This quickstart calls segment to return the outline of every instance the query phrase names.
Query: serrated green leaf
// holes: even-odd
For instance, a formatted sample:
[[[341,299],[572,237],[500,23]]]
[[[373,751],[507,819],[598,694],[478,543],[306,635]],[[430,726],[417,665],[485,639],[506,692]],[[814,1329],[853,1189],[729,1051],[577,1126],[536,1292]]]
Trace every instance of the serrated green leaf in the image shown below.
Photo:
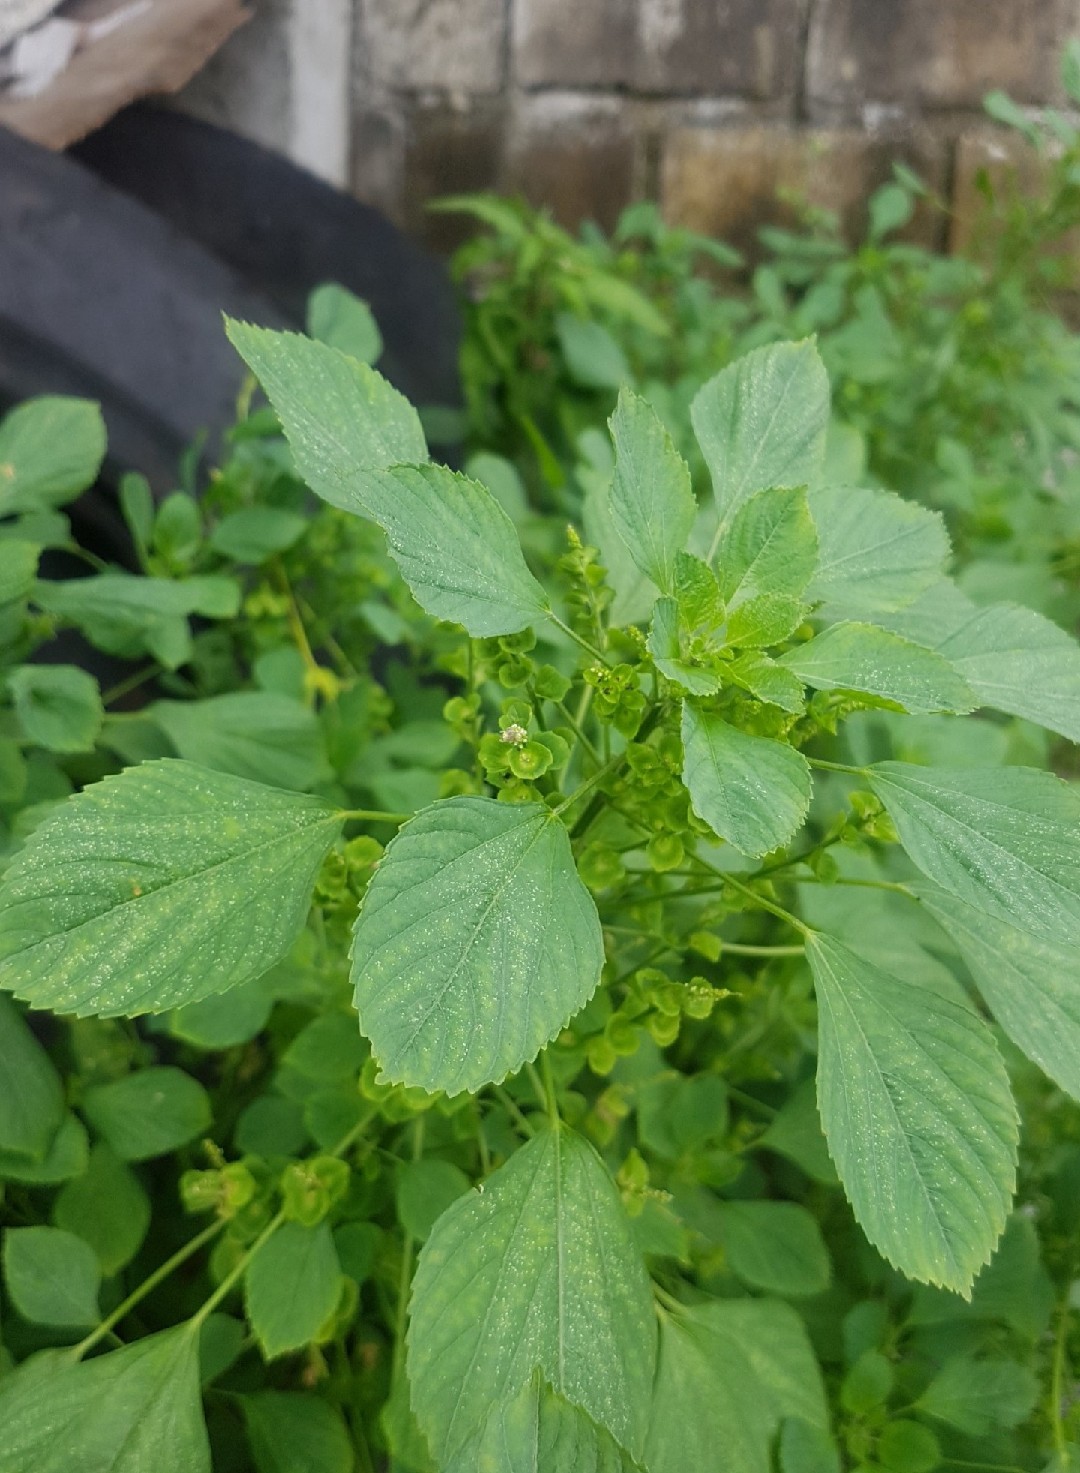
[[[263,1390],[239,1399],[252,1452],[259,1473],[353,1473],[355,1465],[352,1441],[341,1410],[323,1398],[305,1393],[273,1390]]]
[[[1051,774],[1029,768],[936,770],[888,761],[868,769],[869,784],[890,813],[907,854],[932,882],[976,908],[1052,943],[1075,946],[1080,944],[1080,792]]]
[[[0,1425],[4,1430],[4,1473],[133,1473],[211,1473],[210,1453],[201,1407],[196,1336],[185,1324],[84,1362],[74,1362],[68,1353],[49,1351],[32,1358],[0,1382]]]
[[[314,712],[297,701],[273,692],[234,692],[200,701],[182,702],[158,701],[146,713],[163,729],[179,754],[186,761],[276,787],[304,791],[332,776],[320,727]]]
[[[269,1359],[300,1348],[312,1341],[338,1304],[342,1275],[329,1225],[324,1221],[311,1228],[296,1222],[286,1222],[257,1251],[247,1267],[244,1279],[245,1312],[265,1357]]]
[[[33,742],[51,751],[66,753],[84,752],[92,749],[103,724],[104,712],[97,682],[91,675],[73,665],[26,665],[12,668],[6,676],[16,713],[24,733]]]
[[[62,805],[34,834],[9,867],[0,888],[0,986],[54,1011],[109,1015],[159,1011],[214,994],[261,974],[283,956],[306,920],[312,886],[325,853],[341,828],[339,815],[320,802],[168,759],[143,764],[92,786]]]
[[[965,677],[977,697],[978,703],[1034,722],[1073,741],[1080,742],[1080,646],[1058,626],[1032,610],[1009,604],[996,604],[979,610],[972,604],[970,616],[935,640],[935,648]]]
[[[591,471],[584,478],[585,492],[582,508],[583,531],[587,544],[599,550],[609,586],[616,594],[610,606],[610,621],[616,627],[646,621],[656,601],[659,591],[649,578],[636,566],[615,526],[610,503],[610,476],[602,476]]]
[[[68,1113],[62,1121],[44,1157],[38,1160],[12,1152],[0,1151],[0,1180],[10,1180],[29,1185],[51,1185],[74,1178],[86,1170],[89,1154],[89,1145],[86,1129],[74,1114]]]
[[[48,1056],[11,1000],[0,993],[0,1153],[21,1157],[28,1163],[44,1159],[64,1118],[64,1096],[60,1078]]]
[[[806,595],[812,600],[833,603],[854,617],[905,606],[942,577],[952,552],[942,516],[888,491],[824,486],[810,489],[809,505],[819,538],[819,563]]]
[[[260,506],[241,509],[224,517],[211,532],[209,542],[213,550],[240,563],[260,564],[275,554],[286,550],[297,542],[309,524],[304,516],[282,508]]]
[[[545,805],[505,804],[486,798],[457,797],[433,805],[405,825],[388,848],[367,891],[354,933],[352,973],[360,1025],[387,1077],[432,1091],[473,1091],[518,1069],[567,1023],[595,991],[603,962],[602,938],[595,905],[576,873],[565,828]]]
[[[3,1263],[5,1284],[12,1303],[22,1316],[34,1324],[67,1328],[85,1328],[99,1321],[98,1295],[102,1271],[93,1249],[81,1238],[59,1228],[35,1226],[7,1229],[4,1236]]]
[[[788,1296],[812,1295],[824,1292],[829,1284],[831,1272],[828,1252],[814,1217],[800,1204],[790,1202],[746,1201],[723,1203],[719,1220],[721,1236],[731,1271],[748,1286],[767,1292]]]
[[[0,517],[66,503],[94,484],[106,451],[106,431],[99,406],[91,401],[63,396],[42,396],[19,405],[0,422]]]
[[[717,530],[708,561],[712,561],[723,527],[742,504],[759,491],[775,488],[814,485],[823,461],[829,413],[829,386],[826,371],[812,342],[772,344],[753,351],[721,371],[699,390],[691,405],[691,422],[711,475],[717,511]]]
[[[818,540],[804,488],[775,488],[757,493],[739,508],[722,536],[717,555],[718,578],[723,596],[731,608],[758,594],[802,595],[813,575],[818,560]]]
[[[86,1172],[66,1183],[56,1197],[53,1208],[53,1220],[56,1225],[86,1242],[95,1253],[105,1275],[111,1277],[135,1257],[148,1231],[151,1213],[149,1198],[135,1174],[102,1142],[92,1148]]]
[[[674,590],[676,558],[684,551],[698,511],[691,484],[690,471],[658,416],[648,403],[628,389],[623,389],[609,424],[615,451],[615,468],[609,503],[615,526],[638,567],[666,594]]]
[[[422,462],[427,459],[427,448],[418,415],[409,402],[376,371],[332,347],[297,334],[273,331],[226,319],[226,332],[231,342],[261,384],[285,431],[299,474],[320,497],[345,510],[368,516],[365,492],[374,474],[394,464]]]
[[[800,680],[771,657],[758,650],[748,650],[729,663],[725,671],[731,681],[766,703],[775,705],[792,714],[801,714],[805,708],[804,688]]]
[[[720,836],[744,853],[757,858],[787,843],[805,820],[811,793],[810,770],[805,758],[796,750],[780,742],[742,732],[715,715],[684,703],[682,724],[684,755],[683,776],[695,811]]]
[[[941,656],[873,624],[844,623],[835,625],[781,656],[779,662],[805,683],[817,689],[855,691],[893,702],[911,715],[942,711],[962,713],[972,711],[976,699],[963,677]]]
[[[528,570],[513,523],[484,485],[439,465],[398,465],[370,480],[365,511],[385,531],[389,548],[418,603],[433,617],[462,624],[474,636],[483,637],[516,632],[546,615],[551,609],[545,591]]]
[[[540,1473],[641,1473],[640,1465],[601,1427],[582,1410],[553,1392],[538,1375],[531,1384],[508,1400],[494,1406],[482,1429],[445,1465],[442,1473]]]
[[[655,1322],[649,1285],[614,1183],[590,1145],[565,1128],[543,1133],[521,1148],[477,1190],[458,1200],[440,1219],[420,1254],[414,1282],[408,1343],[408,1367],[415,1413],[438,1459],[445,1463],[482,1430],[491,1408],[527,1387],[538,1369],[559,1395],[581,1409],[633,1453],[643,1444],[655,1359]]]
[[[208,1131],[211,1121],[211,1110],[208,1096],[200,1083],[180,1069],[172,1066],[154,1066],[85,1090],[80,1107],[88,1122],[122,1161],[140,1161],[167,1154]]]
[[[720,687],[720,678],[718,673],[693,663],[693,656],[684,656],[678,604],[674,598],[662,597],[656,601],[647,641],[649,652],[661,674],[690,693],[700,695],[714,694]]]
[[[928,988],[894,977],[829,936],[814,934],[807,943],[819,1006],[818,1103],[829,1148],[857,1219],[874,1247],[909,1277],[951,1288],[965,1296],[1003,1231],[1015,1182],[1017,1118],[1004,1065],[988,1030],[975,1013]]]
[[[973,1356],[958,1356],[946,1362],[915,1404],[923,1414],[954,1427],[972,1437],[985,1436],[996,1427],[1016,1427],[1029,1416],[1038,1398],[1039,1386],[1033,1370],[1028,1366],[1006,1359],[979,1359]]]
[[[338,350],[365,364],[373,365],[382,354],[383,340],[377,323],[367,302],[336,282],[326,282],[315,288],[308,298],[306,323],[309,336]]]
[[[645,1461],[651,1473],[681,1473],[688,1468],[710,1468],[715,1462],[716,1450],[723,1448],[725,1473],[768,1473],[772,1466],[770,1452],[778,1426],[784,1417],[799,1416],[818,1428],[829,1425],[821,1373],[800,1319],[788,1306],[771,1300],[731,1300],[699,1305],[662,1320],[660,1354]]]
[[[791,636],[804,620],[808,607],[794,596],[778,593],[763,593],[754,595],[738,605],[728,618],[726,629],[726,642],[736,649],[760,649],[780,644]]]
[[[25,597],[31,590],[36,579],[38,564],[42,549],[38,543],[20,539],[10,538],[3,541],[2,555],[0,555],[0,606],[14,602]]]
[[[171,670],[190,659],[192,646],[188,617],[195,614],[214,619],[233,618],[239,610],[240,588],[235,579],[218,576],[196,577],[174,581],[113,572],[61,582],[38,582],[32,598],[42,609],[78,626],[92,643],[106,652],[128,658],[147,653]]]
[[[1080,1100],[1080,975],[1075,947],[1052,943],[1033,936],[935,886],[917,885],[913,889],[954,941],[992,1013],[1013,1042],[1074,1099]]]

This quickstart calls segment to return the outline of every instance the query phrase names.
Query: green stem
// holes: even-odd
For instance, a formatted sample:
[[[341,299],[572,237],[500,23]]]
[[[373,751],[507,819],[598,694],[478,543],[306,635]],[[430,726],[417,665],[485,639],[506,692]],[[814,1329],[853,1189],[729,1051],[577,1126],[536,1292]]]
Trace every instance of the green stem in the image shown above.
[[[582,783],[552,811],[554,817],[559,817],[570,807],[607,777],[613,770],[623,762],[625,754],[620,754],[605,763],[593,774]]]
[[[101,698],[103,706],[107,707],[158,674],[162,667],[155,663],[129,675],[104,692]]]
[[[558,1107],[556,1087],[548,1053],[545,1049],[540,1058],[544,1091],[546,1095],[548,1113],[552,1128],[557,1132],[561,1125],[561,1121]]]
[[[593,760],[599,765],[602,760],[595,746],[585,733],[583,729],[562,700],[554,703],[557,710],[573,731],[579,742]]]
[[[787,910],[762,896],[748,886],[729,875],[725,876],[727,883],[753,901],[758,905],[795,928],[803,935],[809,937],[812,933],[811,928]]]
[[[610,668],[610,661],[605,655],[561,619],[553,611],[547,610],[547,616],[557,627],[601,664],[606,667]]]
[[[918,899],[907,885],[897,882],[893,882],[843,877],[842,876],[828,882],[830,884],[877,889],[902,894],[908,898],[913,899]]]
[[[224,1221],[216,1221],[184,1245],[149,1276],[74,1348],[74,1354],[80,1359],[103,1338],[145,1297],[165,1279],[218,1234],[225,1226]]]
[[[392,1363],[392,1381],[396,1381],[403,1372],[404,1366],[408,1300],[412,1278],[415,1254],[415,1241],[411,1234],[406,1234],[404,1242],[399,1276],[395,1322],[395,1333]],[[425,1121],[422,1115],[415,1120],[413,1128],[413,1160],[417,1162],[422,1156]]]
[[[834,771],[857,777],[866,777],[867,769],[811,757],[806,759],[812,767],[830,771]]]
[[[1060,1473],[1068,1473],[1069,1455],[1062,1409],[1064,1398],[1067,1340],[1070,1313],[1069,1292],[1068,1288],[1062,1300],[1055,1340],[1049,1396],[1049,1409],[1055,1450],[1060,1466]],[[1070,1285],[1074,1276],[1076,1264],[1075,1258],[1066,1277]]]
[[[382,822],[398,824],[403,824],[411,820],[415,815],[411,813],[401,813],[363,809],[355,809],[353,810],[339,810],[338,817],[345,819],[370,822]]]
[[[491,1088],[493,1093],[519,1126],[530,1138],[534,1136],[536,1132],[532,1123],[505,1089],[499,1085],[492,1085]]]
[[[242,1276],[257,1253],[286,1221],[284,1210],[279,1210],[236,1264],[188,1322],[189,1333],[195,1333],[213,1311],[225,1298]]]

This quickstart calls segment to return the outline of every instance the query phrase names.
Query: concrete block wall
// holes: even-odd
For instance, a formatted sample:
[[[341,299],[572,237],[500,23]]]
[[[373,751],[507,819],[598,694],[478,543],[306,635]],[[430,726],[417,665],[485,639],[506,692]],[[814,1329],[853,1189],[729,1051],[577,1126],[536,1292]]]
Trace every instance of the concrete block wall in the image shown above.
[[[783,223],[791,214],[777,192],[802,194],[858,229],[866,196],[902,158],[963,210],[972,208],[974,172],[996,148],[980,112],[983,95],[997,86],[1029,105],[1061,102],[1057,62],[1066,39],[1080,33],[1080,0],[256,0],[258,14],[182,97],[183,105],[268,143],[380,208],[437,247],[450,248],[460,236],[461,222],[426,211],[427,201],[443,194],[489,188],[521,193],[571,225],[590,217],[609,227],[625,204],[643,196],[660,201],[669,220],[713,232],[745,247],[763,222]],[[928,214],[915,230],[943,245],[946,224]],[[952,239],[964,239],[963,220],[952,225]]]

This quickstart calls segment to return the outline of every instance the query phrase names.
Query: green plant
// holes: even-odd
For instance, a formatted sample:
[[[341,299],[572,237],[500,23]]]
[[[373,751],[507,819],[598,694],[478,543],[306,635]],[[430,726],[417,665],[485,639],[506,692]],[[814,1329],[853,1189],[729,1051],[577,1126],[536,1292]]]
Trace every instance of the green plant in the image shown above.
[[[1043,1339],[1054,1301],[1042,1252],[1068,1292],[1069,1203],[1080,1155],[1076,948],[1080,935],[1080,802],[1073,787],[1033,765],[1029,722],[1080,739],[1080,653],[1048,619],[1010,604],[975,609],[946,575],[950,547],[940,516],[883,491],[838,489],[824,474],[829,382],[812,343],[761,347],[705,383],[690,412],[713,495],[699,507],[688,468],[650,405],[624,391],[611,418],[614,478],[593,496],[598,548],[570,529],[554,568],[528,567],[512,520],[482,483],[430,462],[416,413],[372,368],[326,344],[231,323],[230,335],[281,419],[298,475],[339,513],[376,526],[422,611],[416,665],[443,712],[420,733],[439,796],[402,780],[395,809],[358,803],[372,728],[308,646],[301,682],[320,730],[340,733],[325,773],[268,785],[212,731],[197,762],[153,755],[28,816],[0,887],[0,985],[32,1007],[67,1016],[73,1097],[12,1002],[4,1003],[0,1168],[13,1182],[4,1264],[24,1361],[0,1386],[7,1468],[209,1468],[199,1362],[219,1466],[244,1466],[239,1421],[257,1467],[375,1468],[673,1469],[723,1465],[737,1473],[839,1468],[933,1469],[959,1459],[1066,1468],[1078,1429],[1062,1394],[1071,1327],[1066,1301],[1052,1345]],[[200,1234],[162,1244],[131,1278],[146,1188],[131,1163],[165,1158],[159,1198],[213,1218]],[[1006,1055],[1034,1126],[1051,1138],[1023,1185],[1044,1232],[1014,1215],[1018,1122]],[[22,553],[9,620],[19,630],[52,600]],[[101,1220],[113,1192],[128,1201],[123,1234]],[[414,711],[426,688],[415,674],[397,700]],[[98,1319],[99,1275],[110,1268],[110,1305]],[[965,717],[977,707],[1022,720]]]
[[[914,212],[943,217],[946,207],[904,166],[870,198],[867,236],[856,244],[845,239],[837,216],[804,206],[798,229],[761,231],[763,259],[749,271],[727,247],[663,225],[654,205],[636,204],[625,213],[610,241],[592,226],[577,241],[538,211],[487,197],[449,203],[475,212],[489,231],[458,250],[453,267],[464,288],[466,329],[462,368],[475,437],[531,469],[575,512],[577,490],[605,457],[597,432],[623,384],[637,389],[659,411],[704,492],[708,475],[686,430],[689,401],[703,382],[732,359],[767,342],[815,335],[832,383],[834,416],[829,458],[836,478],[889,487],[945,511],[963,565],[962,581],[980,602],[1003,591],[1068,622],[1076,617],[1080,426],[1076,392],[1080,347],[1060,302],[1076,286],[1071,233],[1080,225],[1080,135],[1071,116],[1051,108],[1035,115],[997,92],[987,98],[987,110],[1032,156],[1033,188],[1022,190],[1008,169],[978,177],[985,208],[968,253],[946,256],[904,238]],[[1061,70],[1070,98],[1080,100],[1080,47],[1065,52]],[[621,306],[616,290],[642,298],[656,319],[651,325]]]

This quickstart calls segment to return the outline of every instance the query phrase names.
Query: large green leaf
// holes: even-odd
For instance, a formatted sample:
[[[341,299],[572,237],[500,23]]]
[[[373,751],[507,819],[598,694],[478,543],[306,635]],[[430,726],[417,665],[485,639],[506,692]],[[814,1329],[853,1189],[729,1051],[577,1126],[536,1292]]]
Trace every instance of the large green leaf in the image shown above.
[[[691,422],[711,475],[719,521],[709,560],[718,543],[721,529],[742,503],[759,491],[776,487],[806,486],[816,482],[823,460],[829,413],[829,385],[825,368],[812,342],[773,344],[754,350],[720,372],[699,390],[691,406]]]
[[[14,1003],[0,993],[0,1152],[23,1158],[28,1163],[44,1159],[64,1117],[64,1096],[60,1078],[43,1047],[36,1039]]]
[[[63,1119],[44,1157],[37,1159],[13,1152],[0,1151],[0,1180],[9,1180],[30,1185],[52,1185],[78,1176],[86,1170],[89,1156],[89,1143],[85,1127],[73,1113],[68,1113]]]
[[[99,407],[91,401],[63,396],[43,396],[21,404],[0,421],[0,517],[68,502],[94,483],[106,451],[106,430]]]
[[[443,1466],[443,1473],[556,1473],[640,1473],[640,1465],[589,1415],[552,1391],[540,1375],[535,1375],[531,1384],[509,1399],[496,1403],[480,1431]]]
[[[787,843],[802,824],[809,806],[811,791],[810,768],[801,753],[781,742],[744,733],[714,714],[685,703],[683,715],[684,778],[695,811],[720,836],[748,855],[759,857]]]
[[[724,1203],[719,1217],[720,1233],[730,1270],[749,1287],[789,1297],[820,1294],[828,1288],[831,1272],[828,1251],[816,1220],[806,1208],[797,1203],[762,1200]]]
[[[638,567],[665,593],[674,588],[676,557],[684,551],[696,517],[697,509],[688,466],[676,449],[666,428],[649,404],[627,388],[622,390],[609,424],[615,449],[615,468],[609,503],[615,526]]]
[[[11,1302],[24,1318],[38,1325],[73,1328],[91,1326],[100,1319],[98,1296],[102,1272],[93,1249],[82,1239],[61,1228],[34,1226],[7,1229],[4,1236],[3,1259],[4,1279]]]
[[[718,579],[723,596],[730,608],[760,594],[802,595],[817,565],[818,541],[804,488],[769,489],[753,496],[739,508],[721,539],[717,557]]]
[[[906,608],[875,616],[875,621],[942,654],[966,679],[977,697],[978,703],[1034,722],[1075,741],[1080,741],[1080,647],[1063,629],[1033,610],[1006,603],[978,607],[948,579],[939,580]]]
[[[246,1269],[244,1284],[245,1310],[253,1331],[267,1360],[310,1343],[337,1306],[341,1288],[342,1274],[329,1225],[324,1221],[313,1227],[287,1221],[259,1248]]]
[[[103,723],[104,715],[98,684],[92,676],[78,667],[66,665],[28,665],[16,667],[8,672],[7,679],[20,725],[30,740],[51,751],[73,753],[91,750]]]
[[[976,701],[967,683],[941,655],[874,625],[854,622],[837,624],[780,657],[780,663],[815,689],[855,691],[894,703],[910,714],[927,714],[940,711],[965,713],[971,711]]]
[[[144,1473],[211,1473],[210,1452],[201,1410],[196,1335],[185,1324],[85,1362],[76,1362],[65,1352],[43,1352],[0,1381],[0,1420],[4,1473]]]
[[[441,801],[416,816],[391,843],[367,891],[354,934],[352,972],[361,1027],[388,1078],[434,1091],[473,1091],[516,1070],[539,1051],[588,1000],[597,986],[603,961],[602,937],[594,903],[576,874],[565,826],[542,804],[511,805],[465,796]]]
[[[217,619],[233,618],[239,610],[240,586],[232,577],[202,576],[175,581],[120,573],[107,573],[60,582],[38,582],[33,599],[43,609],[78,626],[92,643],[108,653],[131,659],[146,652],[172,670],[189,660],[193,649],[188,617],[195,614]]]
[[[822,486],[810,490],[810,508],[819,538],[819,565],[807,592],[811,599],[835,604],[855,617],[905,606],[943,576],[951,550],[942,516],[887,491]]]
[[[995,1358],[979,1359],[971,1355],[961,1355],[948,1360],[920,1396],[916,1405],[923,1414],[956,1428],[972,1437],[986,1436],[996,1427],[1016,1427],[1031,1414],[1038,1398],[1039,1384],[1032,1367],[1010,1360]]]
[[[262,385],[286,433],[299,473],[321,497],[348,511],[369,516],[366,493],[377,472],[395,464],[420,462],[427,458],[426,444],[418,415],[408,401],[375,370],[332,347],[297,334],[266,330],[228,319],[225,327],[231,342]]]
[[[823,1430],[829,1424],[821,1373],[799,1317],[786,1305],[770,1300],[731,1300],[696,1306],[662,1321],[660,1356],[645,1461],[651,1473],[673,1473],[714,1467],[718,1448],[724,1451],[724,1473],[768,1473],[772,1466],[770,1450],[781,1420],[794,1415]]]
[[[295,700],[276,692],[232,692],[197,702],[159,701],[149,708],[148,713],[165,732],[183,759],[220,771],[300,792],[331,776],[320,727],[314,712]]]
[[[283,956],[306,919],[312,885],[324,855],[341,827],[339,815],[320,802],[168,759],[143,764],[92,786],[63,804],[34,834],[9,867],[0,888],[0,985],[37,1005],[58,1011],[107,1015],[159,1011],[217,993],[264,972]]]
[[[211,1123],[211,1109],[208,1095],[200,1083],[181,1069],[170,1065],[144,1067],[126,1076],[89,1087],[81,1099],[81,1110],[89,1122],[121,1161],[140,1161],[167,1154],[208,1131]]]
[[[978,1270],[987,1262],[1005,1225],[1015,1181],[1017,1118],[1004,1066],[989,1031],[974,1012],[931,988],[894,977],[831,937],[817,934],[806,945],[817,989],[819,1016],[818,1092],[822,1121],[831,1152],[856,1217],[869,1239],[887,1259],[908,1276],[968,1295]]]
[[[915,892],[956,943],[983,996],[998,1022],[1017,1046],[1074,1098],[1080,1101],[1080,967],[1075,946],[1056,944],[1035,937],[937,887],[918,885]]]
[[[1049,773],[1028,768],[937,770],[888,761],[869,768],[869,783],[892,817],[908,855],[930,880],[974,907],[1053,943],[1080,946],[1080,791]]]
[[[435,464],[398,465],[374,478],[368,488],[366,513],[385,531],[389,548],[417,601],[433,617],[462,624],[476,638],[516,632],[550,612],[546,593],[527,568],[513,522],[482,483]]]
[[[1080,645],[1051,621],[1034,611],[1012,604],[998,604],[980,609],[971,606],[970,617],[946,631],[934,647],[968,680],[980,704],[1027,719],[1080,743]]]
[[[638,1453],[644,1440],[655,1360],[656,1329],[649,1284],[615,1185],[590,1145],[565,1128],[546,1131],[517,1152],[477,1190],[458,1200],[440,1219],[420,1254],[413,1290],[407,1360],[414,1410],[438,1460],[445,1463],[482,1430],[492,1407],[526,1389],[538,1369],[559,1395],[583,1410],[631,1452]]]
[[[333,348],[293,334],[278,333],[230,321],[229,338],[261,382],[285,429],[299,472],[318,494],[339,507],[371,518],[381,526],[404,577],[422,607],[437,618],[462,623],[476,637],[515,632],[546,613],[549,607],[544,591],[528,571],[513,524],[491,493],[479,482],[428,462],[425,442],[415,410],[376,371]]]

